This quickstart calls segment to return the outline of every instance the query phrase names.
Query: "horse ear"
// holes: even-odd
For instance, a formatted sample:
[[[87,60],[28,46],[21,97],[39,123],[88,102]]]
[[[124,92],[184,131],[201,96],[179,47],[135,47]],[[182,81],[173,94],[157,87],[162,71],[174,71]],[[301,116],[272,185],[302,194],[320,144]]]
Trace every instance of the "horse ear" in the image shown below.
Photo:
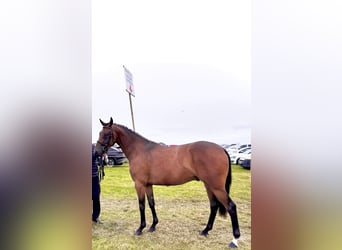
[[[112,117],[110,117],[110,121],[109,126],[111,127],[113,123],[113,121]]]
[[[101,124],[103,125],[101,126],[106,126],[106,124],[100,119],[99,119]]]

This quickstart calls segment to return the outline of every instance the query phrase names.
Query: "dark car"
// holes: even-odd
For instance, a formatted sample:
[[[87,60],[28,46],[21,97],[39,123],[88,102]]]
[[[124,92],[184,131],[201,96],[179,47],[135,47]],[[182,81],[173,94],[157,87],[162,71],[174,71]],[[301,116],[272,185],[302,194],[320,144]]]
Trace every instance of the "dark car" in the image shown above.
[[[114,146],[109,148],[107,153],[107,157],[104,158],[104,164],[110,166],[121,165],[126,162],[128,162],[128,160],[125,155],[122,151],[121,148],[117,147],[114,144]]]
[[[250,164],[251,166],[251,159],[239,159],[239,163],[238,164],[242,167],[246,169],[250,169],[251,168]]]
[[[107,155],[108,159],[106,159],[107,165],[113,166],[116,165],[121,165],[126,162],[128,161],[125,155],[120,148],[114,147],[110,147],[108,150]]]
[[[251,167],[251,151],[248,152],[244,154],[237,160],[237,164],[246,169],[250,169]]]

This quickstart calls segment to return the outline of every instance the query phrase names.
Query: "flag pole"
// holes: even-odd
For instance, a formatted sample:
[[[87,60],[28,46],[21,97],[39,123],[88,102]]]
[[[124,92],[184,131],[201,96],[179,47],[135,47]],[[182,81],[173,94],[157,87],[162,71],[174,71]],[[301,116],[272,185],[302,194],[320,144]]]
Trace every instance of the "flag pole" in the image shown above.
[[[130,108],[131,112],[132,123],[133,127],[133,131],[135,131],[135,125],[134,120],[133,109],[132,102],[131,93],[128,93],[129,95]]]

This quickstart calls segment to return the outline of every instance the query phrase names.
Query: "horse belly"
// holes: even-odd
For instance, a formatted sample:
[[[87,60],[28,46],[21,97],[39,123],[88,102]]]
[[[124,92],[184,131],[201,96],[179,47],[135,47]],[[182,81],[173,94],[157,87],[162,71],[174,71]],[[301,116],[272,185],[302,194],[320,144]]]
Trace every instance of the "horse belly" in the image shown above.
[[[150,176],[149,180],[150,184],[159,185],[178,185],[183,184],[189,181],[197,179],[192,170],[186,167],[188,165],[184,159],[183,154],[179,154],[180,146],[174,146],[172,147],[162,148],[158,148],[158,151],[151,152],[150,164]]]
[[[150,184],[157,185],[178,185],[183,184],[192,180],[194,180],[197,178],[191,172],[186,169],[175,169],[167,171],[165,169],[161,168],[152,173],[151,176],[150,180]]]

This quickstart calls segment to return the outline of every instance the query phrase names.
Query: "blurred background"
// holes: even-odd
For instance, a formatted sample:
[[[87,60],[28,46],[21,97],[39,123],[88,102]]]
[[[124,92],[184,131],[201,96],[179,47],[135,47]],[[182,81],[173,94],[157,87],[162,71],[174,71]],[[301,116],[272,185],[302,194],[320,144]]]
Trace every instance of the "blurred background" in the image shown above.
[[[1,249],[91,249],[90,195],[90,144],[92,140],[91,77],[91,52],[92,30],[90,1],[15,1],[2,2],[0,10],[0,42],[1,124],[0,137],[2,144],[0,153],[1,217]],[[341,3],[337,1],[288,1],[283,3],[259,0],[252,3],[252,55],[251,60],[252,92],[252,124],[251,141],[253,145],[252,190],[252,249],[341,249],[340,231],[341,227],[341,169],[340,158],[341,120],[339,111],[341,96],[341,71],[342,53],[340,49],[341,39]]]

